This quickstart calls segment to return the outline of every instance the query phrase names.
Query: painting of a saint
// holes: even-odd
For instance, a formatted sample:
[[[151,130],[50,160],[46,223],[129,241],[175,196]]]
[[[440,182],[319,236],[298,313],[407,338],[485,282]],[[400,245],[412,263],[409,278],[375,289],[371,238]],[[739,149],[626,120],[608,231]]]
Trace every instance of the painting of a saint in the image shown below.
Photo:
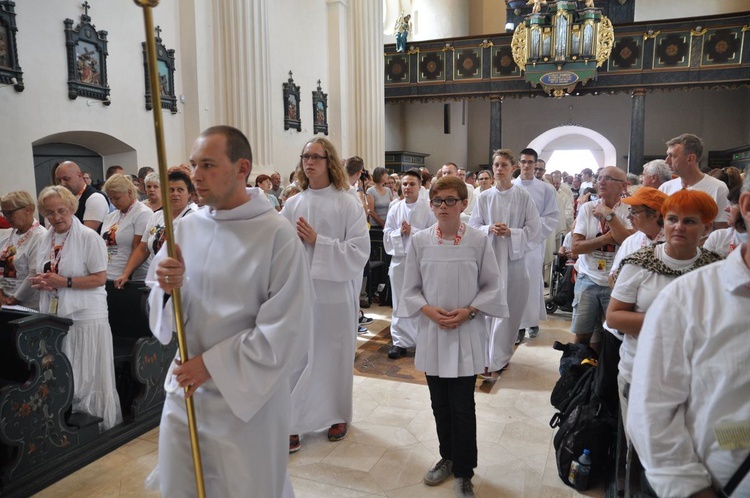
[[[80,42],[76,47],[76,67],[78,80],[84,83],[96,85],[100,85],[100,73],[99,56],[94,45],[84,42]]]
[[[7,33],[7,29],[4,25],[0,25],[0,66],[5,67],[10,67],[10,61],[9,46]]]
[[[288,104],[287,109],[288,115],[288,119],[293,120],[297,120],[297,104],[296,97],[291,93],[288,97]]]
[[[165,61],[158,61],[159,82],[160,92],[162,97],[167,97],[172,96],[172,93],[169,82],[169,69]]]

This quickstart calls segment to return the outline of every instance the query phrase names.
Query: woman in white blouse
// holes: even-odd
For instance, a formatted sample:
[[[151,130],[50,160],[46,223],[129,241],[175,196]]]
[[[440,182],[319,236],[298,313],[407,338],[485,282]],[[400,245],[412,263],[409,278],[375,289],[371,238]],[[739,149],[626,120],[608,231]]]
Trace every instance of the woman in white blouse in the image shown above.
[[[30,279],[33,287],[40,291],[39,307],[41,311],[74,320],[63,340],[62,349],[70,361],[73,373],[74,389],[72,405],[73,411],[82,411],[102,418],[101,428],[105,430],[123,421],[115,383],[112,336],[108,318],[108,309],[105,289],[107,257],[104,241],[96,232],[85,226],[75,216],[79,200],[66,188],[61,186],[50,186],[41,191],[38,200],[39,210],[49,223],[50,228],[40,241],[36,266],[39,272]]]
[[[165,240],[164,211],[160,210],[152,215],[147,225],[143,236],[138,244],[132,252],[123,272],[114,282],[116,288],[123,288],[137,269],[143,267],[148,268],[151,259],[160,249]],[[190,202],[194,189],[191,179],[185,172],[179,169],[173,169],[168,173],[169,187],[169,199],[173,223],[175,224],[186,215],[193,212]]]
[[[115,209],[105,217],[101,232],[107,247],[108,258],[107,275],[107,280],[114,280],[122,275],[132,252],[139,244],[145,232],[147,224],[153,213],[145,204],[137,201],[137,189],[130,179],[123,175],[117,174],[109,178],[104,186],[104,190]],[[146,267],[141,266],[132,275],[132,280],[144,280],[147,271]]]
[[[36,255],[39,242],[47,230],[35,219],[35,205],[33,197],[26,191],[15,191],[7,194],[0,199],[3,215],[9,222],[12,228],[5,238],[0,238],[0,304],[9,305],[18,305],[37,310],[39,303],[39,293],[31,287],[31,283],[28,277],[36,275]]]
[[[146,199],[142,201],[152,212],[156,212],[162,210],[162,203],[160,183],[160,179],[158,174],[154,172],[147,174],[144,180],[146,196]]]

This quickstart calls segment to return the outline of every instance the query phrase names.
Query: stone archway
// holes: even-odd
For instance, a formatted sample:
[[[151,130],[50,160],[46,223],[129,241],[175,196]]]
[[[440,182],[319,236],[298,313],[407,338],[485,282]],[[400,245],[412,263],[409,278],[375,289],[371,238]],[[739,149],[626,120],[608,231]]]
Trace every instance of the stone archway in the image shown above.
[[[573,145],[578,148],[584,148],[593,149],[592,152],[600,167],[617,164],[617,159],[616,150],[613,144],[605,137],[599,133],[591,129],[579,126],[560,126],[549,130],[541,134],[531,141],[529,147],[539,152],[540,156],[548,157],[545,152],[551,153],[550,145],[555,146],[552,148],[562,148],[559,146]]]

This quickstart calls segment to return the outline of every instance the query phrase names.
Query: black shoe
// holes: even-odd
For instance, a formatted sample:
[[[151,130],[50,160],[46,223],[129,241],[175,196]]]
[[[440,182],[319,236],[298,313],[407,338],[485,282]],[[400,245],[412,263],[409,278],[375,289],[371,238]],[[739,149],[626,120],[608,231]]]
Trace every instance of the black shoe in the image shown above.
[[[368,325],[373,323],[374,319],[370,317],[365,316],[361,311],[360,313],[359,324],[362,325]]]
[[[539,332],[539,327],[537,326],[533,327],[530,327],[529,332],[529,337],[533,339],[534,338],[536,338]]]
[[[517,338],[515,342],[515,345],[517,345],[521,344],[525,336],[525,329],[520,329],[518,332]]]
[[[388,357],[391,359],[397,359],[401,357],[406,355],[407,351],[406,349],[398,346],[393,345],[391,348],[388,352]]]

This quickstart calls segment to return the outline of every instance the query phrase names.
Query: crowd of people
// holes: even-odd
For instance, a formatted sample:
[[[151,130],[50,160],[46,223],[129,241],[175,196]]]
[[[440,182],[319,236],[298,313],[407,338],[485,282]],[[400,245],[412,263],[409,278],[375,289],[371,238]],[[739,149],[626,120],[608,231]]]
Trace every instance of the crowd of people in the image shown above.
[[[74,320],[63,346],[76,376],[73,408],[101,417],[103,430],[120,422],[122,416],[114,380],[112,340],[107,313],[107,294],[144,279],[153,289],[149,298],[151,331],[165,344],[173,338],[172,291],[181,287],[190,359],[175,358],[167,377],[157,468],[147,482],[166,496],[188,494],[193,482],[184,396],[196,399],[207,488],[213,496],[282,496],[291,489],[286,469],[288,454],[301,450],[305,434],[324,429],[330,441],[344,440],[353,417],[353,367],[358,329],[366,318],[359,308],[373,240],[381,240],[390,260],[388,275],[393,304],[389,358],[396,360],[414,350],[415,369],[425,372],[439,441],[440,460],[425,474],[424,483],[434,487],[454,475],[456,497],[473,496],[472,476],[478,460],[474,390],[477,376],[494,383],[509,365],[517,345],[538,336],[545,313],[545,267],[566,235],[559,253],[571,259],[572,339],[597,350],[611,396],[620,406],[628,436],[658,496],[710,496],[724,486],[749,451],[726,435],[750,418],[750,376],[741,366],[749,351],[739,311],[750,299],[750,265],[746,227],[750,219],[750,180],[733,167],[702,173],[703,140],[687,133],[667,142],[666,160],[647,163],[639,179],[611,165],[572,176],[558,170],[546,175],[546,164],[533,149],[494,151],[490,168],[471,173],[447,161],[434,176],[424,168],[390,174],[379,166],[370,175],[357,155],[343,160],[329,140],[316,137],[305,143],[288,187],[277,173],[256,176],[254,187],[247,183],[252,170],[252,149],[246,137],[233,127],[219,126],[204,130],[192,146],[189,166],[172,167],[166,179],[143,167],[133,178],[113,166],[100,193],[75,162],[61,162],[54,171],[55,185],[44,188],[36,201],[28,192],[14,191],[1,197],[2,213],[13,229],[0,240],[2,301]],[[166,256],[163,202],[169,202],[178,250],[176,259]],[[169,181],[169,199],[161,200],[160,181]]]

